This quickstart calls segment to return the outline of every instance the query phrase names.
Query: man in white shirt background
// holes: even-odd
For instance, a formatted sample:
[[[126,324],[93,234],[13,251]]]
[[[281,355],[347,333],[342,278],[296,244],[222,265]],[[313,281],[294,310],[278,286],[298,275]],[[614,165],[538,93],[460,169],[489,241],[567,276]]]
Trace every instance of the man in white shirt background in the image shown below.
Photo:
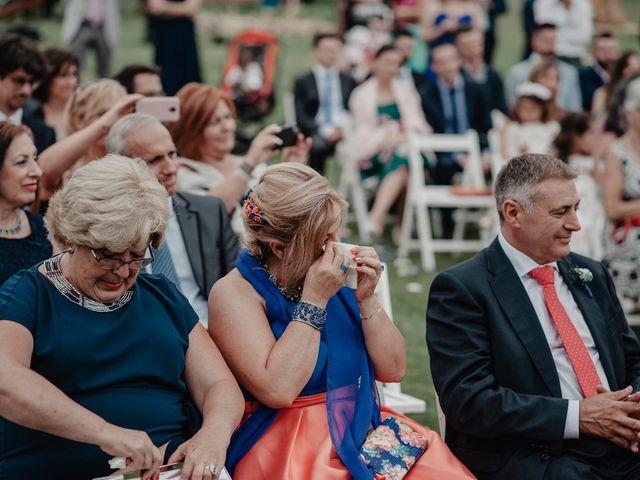
[[[55,131],[32,113],[25,112],[23,108],[45,73],[45,63],[43,55],[31,41],[21,36],[14,34],[8,34],[0,39],[0,121],[10,121],[17,124],[23,124],[31,129],[34,135],[34,142],[39,153],[55,142],[56,136]]]
[[[439,274],[431,285],[427,315],[427,336],[433,380],[446,421],[445,439],[454,454],[481,480],[521,479],[525,480],[596,479],[607,480],[640,478],[640,462],[637,455],[640,430],[640,390],[640,344],[625,319],[608,270],[598,262],[570,252],[571,235],[580,229],[576,209],[580,206],[574,182],[575,174],[566,164],[548,155],[527,154],[511,159],[496,178],[495,193],[501,224],[497,240],[470,260]]]
[[[314,36],[312,55],[315,62],[310,72],[296,79],[294,83],[294,101],[297,126],[304,135],[312,138],[312,144],[309,156],[309,166],[323,173],[326,159],[334,153],[336,144],[343,139],[348,119],[347,111],[349,98],[356,83],[351,76],[341,71],[340,66],[343,44],[341,37],[332,33],[321,33]]]

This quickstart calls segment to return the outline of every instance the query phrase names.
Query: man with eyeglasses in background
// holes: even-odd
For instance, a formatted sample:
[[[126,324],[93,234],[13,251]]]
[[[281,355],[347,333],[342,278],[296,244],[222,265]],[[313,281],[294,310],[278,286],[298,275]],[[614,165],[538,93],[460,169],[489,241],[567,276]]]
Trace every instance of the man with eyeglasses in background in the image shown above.
[[[33,133],[35,145],[39,153],[57,141],[55,131],[32,113],[24,111],[23,108],[45,73],[45,63],[43,55],[32,42],[24,37],[14,34],[8,34],[0,39],[0,120],[6,120],[29,127]]]
[[[155,118],[146,114],[134,113],[125,116],[115,123],[108,134],[106,143],[108,152],[141,159],[147,163],[171,197],[170,207],[171,214],[162,247],[153,252],[155,259],[149,269],[152,274],[162,274],[175,285],[188,300],[203,324],[207,325],[208,311],[207,300],[213,284],[234,268],[239,254],[239,242],[231,227],[229,216],[223,202],[215,197],[177,192],[177,181],[178,165],[176,159],[176,148],[170,133],[162,123]]]

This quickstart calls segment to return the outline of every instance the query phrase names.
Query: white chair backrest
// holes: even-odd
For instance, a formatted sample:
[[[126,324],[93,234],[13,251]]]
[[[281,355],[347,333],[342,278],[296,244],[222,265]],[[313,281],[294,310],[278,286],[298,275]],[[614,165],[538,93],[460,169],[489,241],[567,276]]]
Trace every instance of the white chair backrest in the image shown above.
[[[492,128],[487,135],[488,143],[490,151],[490,161],[492,177],[492,184],[494,183],[501,168],[506,164],[506,160],[502,156],[501,133],[498,129]]]
[[[286,92],[283,96],[283,112],[285,123],[286,125],[295,126],[297,121],[295,110],[295,103],[294,94],[291,92]]]
[[[492,128],[499,130],[501,130],[504,125],[508,119],[506,115],[499,110],[493,109],[490,113]]]
[[[467,156],[462,177],[462,185],[470,187],[479,188],[484,186],[484,177],[478,135],[474,130],[470,130],[463,134],[427,134],[417,135],[413,134],[409,136],[409,147],[411,176],[412,188],[424,188],[424,182],[422,153],[426,153],[431,162],[437,162],[437,157],[432,153],[461,153]]]

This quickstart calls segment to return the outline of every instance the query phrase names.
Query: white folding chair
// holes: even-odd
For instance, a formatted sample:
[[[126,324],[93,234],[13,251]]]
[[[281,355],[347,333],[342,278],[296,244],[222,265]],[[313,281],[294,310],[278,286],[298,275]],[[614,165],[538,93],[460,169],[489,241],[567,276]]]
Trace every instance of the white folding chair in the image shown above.
[[[482,232],[480,240],[467,240],[463,238],[465,224],[469,219],[465,212],[475,209],[486,210],[495,208],[494,196],[487,194],[452,194],[452,187],[447,185],[427,185],[424,181],[423,152],[437,162],[437,158],[433,153],[461,153],[467,155],[462,175],[461,186],[476,189],[485,188],[484,177],[477,133],[471,129],[467,133],[454,135],[444,134],[410,135],[409,140],[410,176],[398,253],[398,257],[406,257],[410,250],[420,249],[422,266],[427,271],[432,271],[436,268],[435,253],[444,251],[453,252],[478,251],[488,244],[488,236]],[[456,208],[458,213],[453,239],[434,239],[432,225],[429,213],[429,208]],[[418,239],[412,239],[414,216],[416,220]]]
[[[351,133],[351,119],[348,117],[343,128],[345,140],[337,144],[335,154],[336,162],[341,166],[341,170],[337,192],[345,199],[349,201],[353,216],[357,225],[360,244],[368,244],[371,240],[370,233],[368,229],[368,209],[365,189],[363,188],[358,161],[353,152],[353,147],[349,144],[348,140]]]
[[[426,411],[426,401],[401,392],[401,383],[384,383],[378,382],[378,390],[383,404],[401,413],[421,413]],[[387,265],[383,263],[384,267],[379,281],[375,291],[375,294],[382,307],[387,313],[392,322],[393,320],[389,280]]]
[[[285,123],[286,125],[295,126],[297,121],[295,109],[295,103],[294,94],[291,92],[286,92],[283,96],[283,112]]]

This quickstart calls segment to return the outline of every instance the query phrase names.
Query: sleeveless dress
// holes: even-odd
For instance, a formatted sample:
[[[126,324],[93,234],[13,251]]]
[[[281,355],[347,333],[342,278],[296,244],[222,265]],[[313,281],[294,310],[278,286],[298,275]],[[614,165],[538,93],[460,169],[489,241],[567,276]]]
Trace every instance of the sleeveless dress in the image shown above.
[[[620,296],[636,304],[640,303],[640,224],[636,225],[630,225],[625,234],[618,237],[619,241],[613,241],[610,237],[606,239],[603,263],[610,269],[616,288]],[[618,158],[624,180],[623,187],[623,198],[627,200],[640,199],[640,163],[630,155],[620,142],[613,141],[609,150]],[[612,224],[606,232],[608,236],[613,226]],[[618,229],[619,234],[625,229]]]
[[[25,211],[31,227],[31,234],[27,237],[18,239],[8,238],[0,238],[0,286],[14,274],[22,269],[29,268],[36,264],[48,258],[52,255],[52,247],[47,237],[47,232],[42,217],[29,211]]]
[[[45,378],[71,399],[112,424],[146,432],[157,447],[169,442],[164,460],[199,428],[200,417],[190,397],[184,377],[185,355],[189,345],[189,334],[199,320],[185,297],[161,275],[140,274],[134,286],[132,299],[119,309],[108,312],[90,311],[64,297],[38,269],[37,265],[14,275],[0,289],[0,319],[15,322],[25,327],[33,336],[32,370]],[[95,445],[76,442],[43,432],[27,428],[0,417],[0,480],[33,479],[85,480],[111,474],[108,461],[111,457]]]
[[[405,478],[454,480],[474,478],[472,474],[454,457],[438,435],[398,413],[379,406],[372,365],[365,348],[358,308],[353,289],[343,288],[327,303],[327,322],[322,334],[316,366],[309,381],[292,405],[279,410],[269,408],[254,401],[248,402],[247,417],[232,437],[227,456],[227,467],[235,480],[251,479],[306,480],[374,480],[374,475],[359,458],[359,450],[369,430],[376,427],[390,413],[429,438],[429,447]],[[241,255],[237,267],[243,276],[265,300],[267,316],[276,339],[281,336],[289,323],[295,302],[286,300],[271,281],[264,267],[245,251]]]

